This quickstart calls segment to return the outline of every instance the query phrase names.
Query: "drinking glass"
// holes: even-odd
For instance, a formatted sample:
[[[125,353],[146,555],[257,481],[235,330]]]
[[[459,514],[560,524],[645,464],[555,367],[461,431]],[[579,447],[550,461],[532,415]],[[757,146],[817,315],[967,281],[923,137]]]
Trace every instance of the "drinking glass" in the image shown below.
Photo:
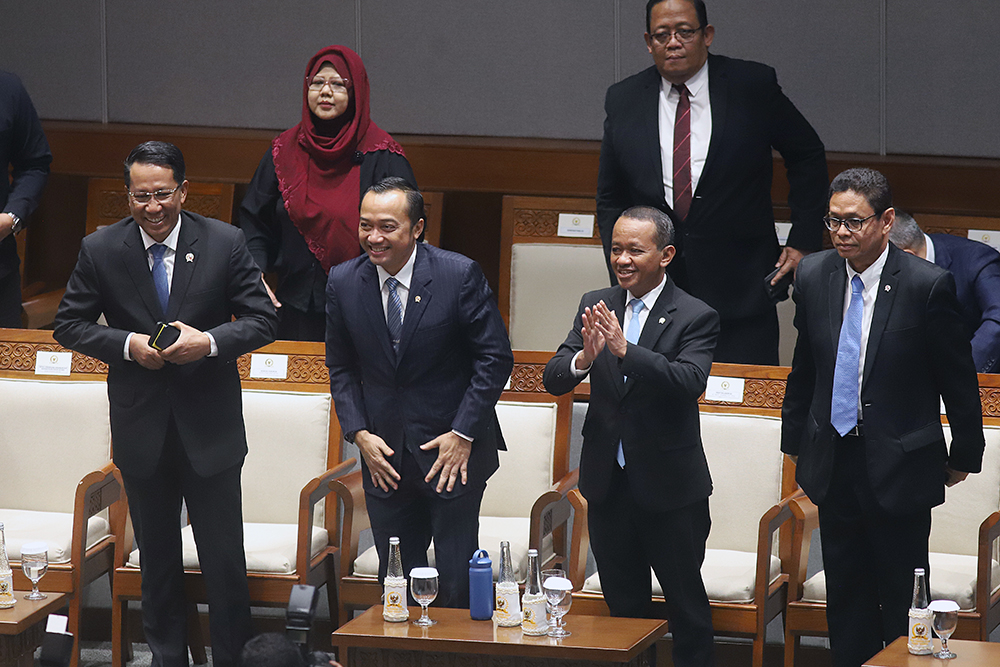
[[[570,609],[572,602],[572,583],[562,575],[562,571],[556,570],[558,574],[549,576],[543,580],[542,587],[550,610],[555,622],[548,632],[548,636],[558,638],[570,636],[571,632],[567,631],[563,625],[563,617]]]
[[[933,600],[928,608],[933,612],[933,629],[941,641],[941,650],[932,654],[938,659],[950,659],[958,656],[948,649],[947,641],[955,630],[957,625],[959,607],[957,603],[951,600]]]
[[[409,572],[412,597],[421,605],[421,615],[419,619],[413,621],[414,625],[426,627],[438,623],[428,617],[428,607],[435,599],[438,593],[438,571],[432,567],[417,567]]]
[[[46,543],[37,542],[25,544],[21,550],[21,559],[22,569],[25,575],[32,583],[32,591],[24,597],[28,600],[40,600],[47,599],[47,595],[38,591],[38,582],[47,570],[48,564]]]

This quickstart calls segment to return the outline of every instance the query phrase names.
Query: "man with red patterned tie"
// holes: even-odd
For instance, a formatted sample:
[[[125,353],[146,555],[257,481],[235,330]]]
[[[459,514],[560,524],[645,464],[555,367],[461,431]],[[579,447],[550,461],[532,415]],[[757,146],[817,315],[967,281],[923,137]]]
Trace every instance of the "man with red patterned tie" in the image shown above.
[[[597,192],[597,215],[606,257],[610,257],[611,231],[622,211],[636,205],[652,206],[669,213],[676,227],[677,257],[667,269],[678,286],[718,310],[722,325],[715,361],[762,364],[778,364],[778,322],[775,306],[765,287],[765,277],[779,267],[772,284],[794,269],[804,254],[821,248],[828,179],[824,147],[815,131],[780,89],[774,70],[766,65],[708,54],[714,35],[703,0],[649,0],[645,42],[655,65],[610,87],[605,102],[606,115]],[[792,228],[785,249],[779,247],[775,231],[771,193],[774,148],[783,156],[788,174]]]

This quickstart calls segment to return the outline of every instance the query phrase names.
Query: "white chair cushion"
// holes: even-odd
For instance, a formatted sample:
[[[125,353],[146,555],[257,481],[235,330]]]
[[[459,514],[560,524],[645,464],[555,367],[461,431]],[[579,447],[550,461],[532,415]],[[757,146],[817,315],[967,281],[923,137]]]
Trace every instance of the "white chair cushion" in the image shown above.
[[[747,603],[753,602],[755,581],[756,554],[727,550],[707,549],[701,572],[709,599],[714,602]],[[595,572],[585,582],[582,590],[586,592],[602,593],[599,572]],[[772,556],[769,573],[772,582],[781,575],[781,563],[779,558]],[[651,568],[650,572],[653,595],[662,596],[662,588]]]
[[[961,483],[946,489],[946,502],[932,509],[932,528],[929,541],[930,551],[935,552],[975,556],[978,552],[978,537],[980,524],[992,513],[1000,509],[1000,427],[988,425],[984,428],[986,442],[981,473],[969,475],[967,479]],[[945,439],[950,443],[951,439],[950,427],[944,426]]]
[[[249,450],[242,470],[243,521],[271,524],[295,524],[298,520],[299,493],[307,483],[327,470],[331,400],[329,393],[252,390],[242,390],[243,410]],[[323,504],[317,504],[313,525],[323,525]]]
[[[713,493],[709,500],[712,519],[712,528],[707,544],[710,549],[724,549],[742,552],[756,552],[760,518],[781,499],[782,455],[780,451],[780,419],[762,416],[702,412],[700,416],[701,434],[713,482]]]
[[[500,542],[505,540],[510,542],[512,558],[516,578],[520,581],[524,578],[526,572],[530,525],[530,518],[510,517],[492,517],[480,516],[479,545],[487,551],[492,562],[493,576],[495,581],[499,573],[500,550]],[[354,576],[377,578],[379,563],[376,549],[373,545],[355,559],[353,572]],[[435,548],[432,541],[427,553],[428,565],[435,566]],[[470,560],[473,554],[469,554]]]
[[[929,556],[931,569],[930,584],[930,599],[947,599],[956,601],[963,611],[974,610],[976,603],[976,594],[977,566],[976,557],[961,555],[931,552]],[[803,588],[803,601],[821,603],[826,603],[825,572],[821,570],[806,581]],[[991,567],[991,581],[1000,581],[1000,563],[993,559]]]
[[[513,349],[555,351],[565,338],[575,317],[581,294],[608,286],[606,259],[601,245],[582,245],[547,243],[516,243],[512,246],[510,297],[510,338]]]
[[[480,513],[482,517],[529,517],[534,501],[552,486],[552,476],[557,415],[557,405],[553,402],[527,402],[501,401],[495,406],[500,426],[509,451],[499,453],[501,467],[489,478],[482,502]],[[481,540],[479,544],[492,544]]]
[[[244,523],[244,544],[248,573],[259,573],[291,574],[295,572],[297,526],[293,524]],[[185,569],[200,569],[196,544],[191,526],[185,526],[182,531],[183,563]],[[315,556],[328,545],[328,535],[326,530],[318,527],[312,527],[311,556]],[[128,565],[132,567],[139,567],[140,555],[137,549],[130,554]]]
[[[5,540],[8,556],[12,560],[19,560],[22,545],[32,542],[45,542],[48,546],[48,560],[53,564],[70,562],[72,553],[71,548],[73,525],[73,513],[66,513],[0,509],[0,521],[4,524]],[[95,515],[88,521],[87,532],[87,549],[110,536],[110,526],[107,520],[100,515]]]
[[[4,481],[0,485],[0,507],[14,509],[73,513],[77,485],[85,475],[106,465],[110,459],[110,427],[106,382],[91,382],[0,379],[0,402],[5,414],[17,417],[0,419],[0,459]]]

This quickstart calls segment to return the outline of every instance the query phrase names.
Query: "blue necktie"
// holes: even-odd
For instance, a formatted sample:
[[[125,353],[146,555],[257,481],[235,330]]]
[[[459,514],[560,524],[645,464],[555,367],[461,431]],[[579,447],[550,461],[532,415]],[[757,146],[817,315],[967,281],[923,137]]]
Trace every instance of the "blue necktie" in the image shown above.
[[[839,339],[837,358],[834,375],[831,411],[831,423],[842,437],[857,425],[858,409],[859,375],[860,351],[862,330],[863,300],[862,293],[864,286],[860,276],[855,275],[851,282],[852,294],[847,312],[844,317]]]
[[[402,284],[394,277],[390,277],[384,282],[388,289],[387,323],[391,341],[393,345],[394,350],[397,350],[400,342],[402,326],[402,305],[396,288]]]
[[[641,331],[639,316],[644,307],[644,303],[641,299],[633,298],[628,304],[632,311],[632,316],[629,322],[625,336],[628,343],[637,344]],[[625,468],[625,459],[622,445],[620,441],[617,456],[617,461],[621,468]]]
[[[164,316],[166,316],[169,299],[169,284],[166,269],[163,258],[168,246],[162,244],[155,244],[149,247],[149,251],[153,259],[152,274],[154,284],[157,294]]]

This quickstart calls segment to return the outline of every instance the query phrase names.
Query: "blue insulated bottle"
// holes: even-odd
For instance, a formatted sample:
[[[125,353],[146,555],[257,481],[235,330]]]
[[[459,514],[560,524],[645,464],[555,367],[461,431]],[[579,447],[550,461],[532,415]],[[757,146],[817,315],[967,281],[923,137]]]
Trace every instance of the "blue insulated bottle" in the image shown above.
[[[493,612],[493,589],[492,562],[486,550],[480,549],[474,553],[472,558],[469,562],[470,604],[470,615],[473,620],[491,620]]]

